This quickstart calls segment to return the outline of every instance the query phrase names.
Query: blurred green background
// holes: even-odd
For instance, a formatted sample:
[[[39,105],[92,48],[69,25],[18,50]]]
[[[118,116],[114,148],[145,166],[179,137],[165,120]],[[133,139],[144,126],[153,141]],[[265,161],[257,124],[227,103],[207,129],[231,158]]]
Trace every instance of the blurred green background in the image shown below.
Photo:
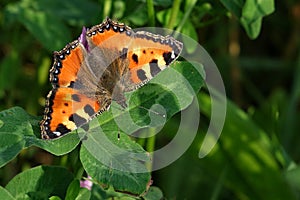
[[[225,125],[217,145],[205,158],[199,159],[198,154],[210,117],[210,102],[204,88],[197,96],[202,112],[202,116],[198,134],[188,151],[178,160],[162,170],[153,172],[153,184],[161,189],[167,199],[299,199],[300,191],[300,169],[298,165],[300,158],[300,137],[298,129],[300,122],[300,3],[298,0],[275,1],[275,11],[271,0],[262,1],[266,4],[256,8],[264,14],[263,8],[270,9],[255,22],[253,15],[258,10],[252,9],[251,2],[262,3],[258,1],[244,0],[226,1],[166,0],[146,1],[140,0],[118,1],[48,0],[23,0],[19,1],[3,0],[0,3],[0,24],[1,30],[0,45],[0,111],[15,106],[20,106],[33,115],[42,115],[46,95],[51,87],[48,81],[48,71],[51,66],[52,52],[60,49],[79,36],[83,25],[87,27],[100,23],[107,16],[125,23],[133,28],[149,26],[164,27],[181,31],[199,42],[208,52],[216,63],[221,73],[229,100]],[[0,182],[3,187],[16,174],[28,168],[42,164],[62,165],[75,172],[78,167],[78,156],[76,150],[70,154],[62,157],[55,157],[37,148],[30,148],[21,152],[19,156],[0,170]],[[171,119],[156,139],[156,148],[161,147],[173,138],[180,118],[180,114]],[[246,5],[250,6],[246,11]]]

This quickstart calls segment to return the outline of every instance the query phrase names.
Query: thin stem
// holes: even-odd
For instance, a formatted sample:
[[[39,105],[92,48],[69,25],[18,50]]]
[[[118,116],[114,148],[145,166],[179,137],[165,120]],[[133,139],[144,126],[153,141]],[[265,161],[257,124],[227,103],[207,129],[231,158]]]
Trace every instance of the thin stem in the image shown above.
[[[156,26],[155,25],[155,20],[154,9],[153,0],[147,0],[147,5],[148,15],[149,25],[152,27]]]
[[[147,133],[151,136],[147,139],[146,147],[146,151],[150,153],[152,153],[154,151],[155,147],[155,137],[156,129],[154,128],[149,128],[149,132]],[[147,168],[149,169],[150,172],[152,169],[152,163],[148,163],[148,164]]]
[[[189,16],[197,1],[198,0],[193,0],[192,2],[191,0],[187,7],[187,10],[185,10],[184,15],[181,21],[176,30],[178,32],[180,32],[182,28],[186,22],[186,20],[187,20]]]
[[[111,9],[112,5],[112,0],[106,0],[104,1],[103,10],[103,19],[104,19],[109,16],[110,16]]]
[[[173,29],[175,26],[175,24],[179,10],[180,6],[181,0],[175,0],[173,3],[172,9],[171,11],[171,15],[168,23],[166,28],[171,29]]]

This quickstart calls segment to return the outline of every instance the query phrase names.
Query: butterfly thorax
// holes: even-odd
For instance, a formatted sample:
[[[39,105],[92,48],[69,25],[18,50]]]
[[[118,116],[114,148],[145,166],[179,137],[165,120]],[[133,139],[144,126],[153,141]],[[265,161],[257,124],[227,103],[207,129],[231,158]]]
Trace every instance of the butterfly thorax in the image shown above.
[[[129,62],[125,55],[115,49],[111,49],[107,50],[98,49],[97,52],[99,55],[99,51],[111,52],[108,54],[106,54],[106,60],[111,62],[103,63],[103,61],[96,62],[94,61],[88,64],[90,65],[95,65],[90,67],[94,69],[98,69],[103,73],[100,76],[95,94],[97,101],[102,105],[108,103],[110,104],[112,100],[116,101],[119,104],[124,108],[127,107],[126,100],[124,96],[124,92],[126,87],[126,85],[130,85],[129,72]],[[95,58],[93,54],[92,54],[94,59]],[[100,47],[95,47],[98,48]]]

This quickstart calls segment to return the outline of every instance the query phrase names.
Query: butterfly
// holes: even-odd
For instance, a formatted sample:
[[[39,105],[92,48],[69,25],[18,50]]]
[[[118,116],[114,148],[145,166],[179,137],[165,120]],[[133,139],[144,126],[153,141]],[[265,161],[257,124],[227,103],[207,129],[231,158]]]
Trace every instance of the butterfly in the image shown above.
[[[170,65],[173,61],[177,59],[184,45],[170,36],[163,36],[143,31],[134,32],[131,28],[122,23],[116,22],[107,17],[101,24],[93,26],[89,29],[83,28],[80,37],[76,40],[66,45],[62,50],[53,53],[53,64],[50,70],[50,81],[52,85],[52,89],[47,96],[43,119],[40,123],[41,135],[43,139],[52,139],[57,138],[82,126],[98,115],[109,109],[113,100],[125,109],[127,106],[124,93],[138,89]]]

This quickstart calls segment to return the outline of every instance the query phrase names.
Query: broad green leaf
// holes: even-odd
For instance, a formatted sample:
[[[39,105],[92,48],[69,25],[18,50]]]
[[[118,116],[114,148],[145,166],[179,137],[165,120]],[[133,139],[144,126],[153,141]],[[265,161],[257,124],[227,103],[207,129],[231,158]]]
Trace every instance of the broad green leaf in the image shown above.
[[[168,9],[164,10],[157,12],[156,16],[159,22],[163,24],[164,26],[165,27],[166,27],[170,19],[171,15],[172,9]],[[181,19],[182,19],[183,15],[182,12],[178,12],[178,16],[174,25],[175,28],[178,24],[179,24]]]
[[[32,145],[39,147],[53,154],[58,156],[66,154],[70,152],[74,149],[75,149],[78,144],[79,144],[80,140],[77,134],[76,135],[76,131],[73,132],[65,135],[65,136],[55,139],[49,140],[45,140],[37,138],[29,138],[27,139],[31,139]]]
[[[5,188],[17,199],[23,200],[26,199],[47,199],[51,196],[57,196],[63,199],[66,193],[67,189],[69,185],[73,179],[73,175],[68,171],[64,168],[60,167],[48,166],[41,166],[32,168],[21,173],[17,175],[7,184]]]
[[[79,180],[76,179],[72,181],[67,190],[67,191],[66,195],[65,200],[73,200],[78,196],[80,189],[80,184]]]
[[[32,124],[38,123],[38,121],[36,117],[32,116],[25,112],[22,108],[18,107],[14,107],[7,110],[1,111],[0,114],[0,120],[2,125],[0,127],[0,135],[2,132],[6,133],[8,132],[22,135],[27,136],[34,136],[34,132],[33,129]]]
[[[16,200],[6,189],[1,186],[0,187],[0,195],[1,199],[8,200]]]
[[[67,194],[66,195],[65,200],[83,200],[90,199],[91,193],[87,188],[82,188],[81,189],[79,180],[76,179],[72,181],[67,190]]]
[[[71,36],[70,31],[59,19],[59,18],[54,15],[49,15],[41,10],[34,8],[33,5],[36,5],[36,2],[32,2],[25,0],[13,4],[9,4],[6,8],[6,12],[10,15],[15,17],[20,23],[24,25],[31,34],[38,39],[40,43],[44,45],[48,49],[52,51],[60,49],[67,43],[71,40]]]
[[[0,112],[0,134],[1,138],[0,147],[0,165],[1,167],[14,158],[22,149],[26,147],[26,142],[24,139],[25,135],[35,137],[30,122],[36,120],[32,116],[28,115],[24,110],[18,107],[15,107],[10,109],[6,110]]]
[[[245,0],[220,0],[221,3],[231,12],[238,17],[242,16],[241,15],[241,9],[243,6]]]
[[[262,1],[256,0],[233,0],[235,1],[227,0],[220,0],[227,9],[237,16],[240,20],[240,22],[244,28],[250,38],[255,39],[259,35],[261,28],[262,21],[263,17],[264,17],[270,14],[275,11],[274,4],[274,0],[266,0]]]
[[[98,18],[102,15],[100,15],[101,10],[101,6],[102,5],[97,2],[89,0],[84,1],[80,0],[64,0],[66,1],[54,0],[49,1],[47,0],[35,0],[38,8],[39,9],[44,12],[45,12],[49,15],[54,15],[63,20],[66,21],[75,26],[84,26],[95,25],[96,23],[100,23],[105,19]],[[31,3],[32,3],[32,0],[27,0]],[[79,35],[81,33],[78,33],[78,37]],[[65,11],[67,10],[68,12]]]
[[[143,164],[143,160],[136,157],[125,157],[129,154],[124,154],[124,158],[116,152],[110,149],[106,150],[103,146],[98,145],[88,142],[87,144],[93,146],[94,150],[87,146],[83,144],[80,151],[80,158],[84,168],[89,175],[96,181],[107,187],[112,185],[114,189],[118,191],[139,195],[146,191],[148,185],[150,181],[150,173],[135,173],[135,171],[131,172],[133,173],[127,172],[130,170],[136,170],[136,167],[146,167]],[[126,138],[126,135],[121,135],[121,145],[117,143],[117,139],[116,134],[110,137],[113,140],[111,145],[116,148],[125,148],[131,146],[129,151],[133,151],[137,149],[140,151],[142,151],[141,147],[128,138]],[[110,167],[109,164],[117,168],[123,169],[127,166],[133,169],[126,169],[127,171],[122,171]],[[90,135],[87,137],[92,139],[86,139],[91,140],[95,137]],[[146,154],[146,152],[141,152],[142,156]],[[116,137],[115,141],[113,137]],[[102,135],[98,133],[97,135]],[[134,145],[136,147],[131,147]],[[96,154],[95,152],[99,152]]]
[[[39,122],[38,118],[30,115],[23,110],[22,108],[18,107],[13,107],[13,108],[6,110],[0,112],[0,134],[2,139],[0,143],[0,166],[4,165],[11,160],[24,148],[32,146],[37,146],[56,155],[62,155],[67,153],[73,150],[77,146],[80,141],[77,134],[68,134],[64,137],[53,140],[44,140],[40,139],[40,129],[38,124]]]
[[[9,4],[6,8],[6,14],[16,19],[27,28],[27,29],[34,37],[38,39],[41,44],[48,49],[52,51],[61,49],[63,47],[72,40],[70,29],[69,29],[64,21],[67,21],[72,24],[78,26],[78,24],[83,27],[83,25],[88,26],[95,23],[101,23],[102,19],[96,18],[100,15],[97,14],[99,9],[98,4],[88,1],[83,2],[79,0],[65,1],[51,0],[53,1],[41,0],[23,0],[18,2]],[[78,36],[81,34],[78,32]],[[88,15],[85,13],[89,13]]]
[[[10,132],[0,132],[1,139],[0,142],[0,167],[4,166],[7,163],[17,156],[20,151],[25,147],[25,142],[23,139],[22,135],[15,134]]]
[[[161,190],[157,187],[152,186],[148,191],[144,197],[143,195],[143,199],[146,200],[154,200],[163,199],[163,194]]]
[[[114,187],[105,188],[105,189],[101,187],[101,186],[97,184],[93,184],[93,186],[91,192],[91,197],[90,199],[92,200],[117,199],[119,200],[124,199],[136,200],[137,198],[129,194],[127,194],[115,191],[113,188]]]
[[[167,119],[192,103],[195,94],[203,84],[203,80],[199,72],[203,72],[200,64],[193,63],[194,65],[184,62],[175,64],[161,73],[146,85],[134,92],[126,94],[129,106],[125,111],[118,107],[114,102],[109,112],[105,112],[98,117],[99,122],[93,119],[90,124],[90,130],[86,133],[80,133],[81,129],[77,130],[83,139],[80,154],[80,158],[85,169],[92,178],[101,183],[108,186],[113,186],[115,190],[139,195],[146,191],[150,180],[150,175],[147,168],[151,165],[150,156],[136,143],[126,136],[142,128],[163,126]],[[119,133],[120,139],[117,138]]]
[[[266,0],[262,1],[254,0],[246,0],[246,1],[242,10],[242,15],[240,19],[240,21],[247,33],[252,39],[256,38],[259,34],[261,29],[262,18],[267,15],[271,14],[274,10],[274,0]]]
[[[90,199],[91,195],[91,191],[86,188],[81,188],[78,195],[75,200],[85,200]]]

